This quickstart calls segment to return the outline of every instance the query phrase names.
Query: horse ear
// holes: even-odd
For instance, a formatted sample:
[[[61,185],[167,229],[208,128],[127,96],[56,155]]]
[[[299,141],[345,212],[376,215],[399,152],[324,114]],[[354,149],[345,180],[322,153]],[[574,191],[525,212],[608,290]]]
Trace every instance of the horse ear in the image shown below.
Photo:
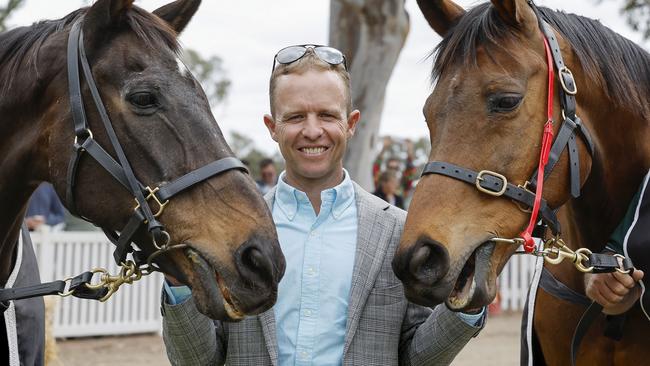
[[[84,30],[84,42],[91,51],[93,45],[101,44],[104,39],[108,34],[107,29],[118,25],[124,21],[126,12],[133,6],[133,0],[97,0],[87,12],[84,17],[83,32]]]
[[[132,8],[134,0],[97,0],[87,12],[85,16],[84,25],[84,32],[88,34],[95,31],[99,31],[117,24],[123,20],[127,11]]]
[[[522,29],[537,29],[537,20],[535,14],[526,0],[491,0],[492,3],[501,19],[507,23],[518,27]]]
[[[177,33],[181,33],[197,10],[202,0],[178,0],[163,6],[153,11],[153,13],[168,23]]]
[[[424,16],[435,32],[444,37],[450,28],[465,14],[465,10],[459,5],[450,0],[416,0]]]

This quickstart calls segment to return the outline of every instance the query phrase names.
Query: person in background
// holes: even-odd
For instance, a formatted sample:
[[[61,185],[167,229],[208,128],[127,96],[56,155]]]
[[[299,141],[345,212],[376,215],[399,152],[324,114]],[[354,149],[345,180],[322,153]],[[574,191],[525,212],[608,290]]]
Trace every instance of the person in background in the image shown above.
[[[395,143],[389,136],[384,137],[382,149],[377,156],[372,167],[375,188],[379,189],[379,177],[383,171],[394,171],[399,183],[397,193],[404,198],[409,196],[413,187],[413,182],[418,179],[417,170],[414,164],[415,155],[414,154],[414,147],[412,141],[408,139],[405,140],[406,150],[407,155],[404,163],[404,167],[402,170],[402,160],[394,155],[387,157],[390,153],[391,149]]]
[[[378,181],[378,187],[373,194],[378,197],[391,204],[399,208],[404,209],[404,204],[403,197],[396,193],[399,187],[399,181],[396,172],[391,169],[380,174]]]
[[[259,190],[263,195],[270,191],[277,183],[277,174],[275,166],[273,160],[269,158],[266,158],[261,161],[259,165],[260,171],[260,175],[261,179],[256,182]]]
[[[39,229],[44,225],[50,226],[52,230],[61,230],[64,228],[65,210],[60,200],[53,187],[50,183],[43,182],[33,193],[29,201],[25,221],[29,230],[32,231]]]

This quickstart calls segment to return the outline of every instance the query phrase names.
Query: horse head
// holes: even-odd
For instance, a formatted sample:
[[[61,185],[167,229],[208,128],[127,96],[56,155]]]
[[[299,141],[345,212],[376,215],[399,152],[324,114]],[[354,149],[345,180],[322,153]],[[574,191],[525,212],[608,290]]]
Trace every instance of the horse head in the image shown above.
[[[451,1],[418,0],[421,10],[434,30],[444,38],[437,48],[433,77],[437,82],[423,109],[430,133],[431,146],[430,161],[451,163],[437,168],[452,170],[451,175],[435,174],[423,176],[416,188],[405,226],[400,246],[393,262],[395,273],[404,282],[407,298],[417,303],[433,305],[445,302],[450,309],[459,311],[488,305],[495,297],[497,276],[516,249],[515,245],[494,242],[493,238],[513,238],[519,236],[531,217],[528,208],[496,192],[508,182],[527,191],[526,183],[537,169],[546,116],[549,77],[546,54],[538,16],[532,6],[525,0],[495,0],[466,11]],[[564,152],[543,187],[543,197],[550,208],[557,208],[570,199],[569,160]],[[578,184],[582,186],[590,173],[592,161],[587,142],[577,137],[579,154]],[[569,67],[577,66],[576,58],[567,42],[558,35],[559,45]],[[559,97],[552,100],[555,121],[562,121]],[[490,178],[500,187],[496,191],[479,186],[485,178]],[[556,134],[561,123],[555,123]]]
[[[201,172],[196,170],[217,160],[233,156],[213,116],[207,99],[200,85],[180,60],[177,36],[185,27],[199,6],[200,0],[178,0],[149,13],[132,4],[133,0],[98,0],[89,8],[79,10],[58,21],[48,21],[35,25],[43,34],[30,51],[35,55],[32,75],[21,74],[13,80],[14,85],[29,83],[33,105],[24,107],[23,120],[31,115],[35,121],[15,146],[22,154],[15,154],[17,163],[33,167],[26,179],[32,190],[37,181],[49,180],[70,209],[108,231],[124,231],[137,205],[133,195],[83,149],[74,153],[71,142],[76,141],[69,92],[69,76],[66,70],[77,61],[66,58],[69,32],[78,22],[86,58],[100,97],[118,140],[137,180],[150,187],[163,186],[192,171],[194,180]],[[153,195],[145,196],[151,210],[169,235],[168,248],[183,244],[188,249],[168,251],[154,260],[162,270],[190,286],[199,311],[215,319],[234,320],[266,310],[275,302],[278,283],[284,272],[285,264],[269,210],[250,176],[238,169],[229,169],[186,188],[169,200],[164,209]],[[80,89],[89,132],[82,132],[84,139],[92,139],[109,153],[116,162],[122,162],[105,127],[88,83],[83,80]],[[133,233],[133,240],[147,256],[156,251],[155,243],[145,224]],[[70,191],[70,163],[75,153],[79,155]]]

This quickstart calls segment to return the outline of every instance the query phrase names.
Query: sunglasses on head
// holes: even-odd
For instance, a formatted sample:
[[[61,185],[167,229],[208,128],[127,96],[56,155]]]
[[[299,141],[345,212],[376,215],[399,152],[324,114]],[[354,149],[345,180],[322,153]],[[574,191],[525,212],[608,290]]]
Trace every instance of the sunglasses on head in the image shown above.
[[[289,46],[282,49],[275,55],[273,65],[272,71],[276,68],[276,63],[281,64],[290,64],[299,60],[306,54],[308,49],[312,49],[317,56],[323,61],[331,65],[336,65],[343,64],[345,69],[347,70],[346,59],[342,52],[332,47],[319,45],[304,44],[306,45],[301,45]]]

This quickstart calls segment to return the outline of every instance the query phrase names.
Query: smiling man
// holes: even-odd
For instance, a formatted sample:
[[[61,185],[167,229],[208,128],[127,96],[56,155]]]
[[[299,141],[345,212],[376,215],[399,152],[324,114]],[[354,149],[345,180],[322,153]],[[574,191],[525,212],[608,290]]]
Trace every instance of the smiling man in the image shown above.
[[[322,46],[290,46],[276,54],[270,84],[271,114],[264,116],[264,122],[286,161],[286,171],[281,174],[277,186],[266,195],[276,226],[282,249],[287,261],[287,269],[278,289],[278,300],[274,308],[256,317],[247,318],[238,323],[213,322],[197,312],[186,288],[166,287],[163,303],[165,341],[169,358],[173,364],[214,365],[331,365],[448,365],[470,338],[478,333],[484,322],[484,308],[473,314],[453,313],[443,306],[430,309],[409,303],[404,296],[402,285],[394,275],[390,265],[401,235],[406,213],[368,193],[351,180],[342,163],[347,144],[360,118],[360,111],[352,109],[349,78],[343,54],[334,48]]]

